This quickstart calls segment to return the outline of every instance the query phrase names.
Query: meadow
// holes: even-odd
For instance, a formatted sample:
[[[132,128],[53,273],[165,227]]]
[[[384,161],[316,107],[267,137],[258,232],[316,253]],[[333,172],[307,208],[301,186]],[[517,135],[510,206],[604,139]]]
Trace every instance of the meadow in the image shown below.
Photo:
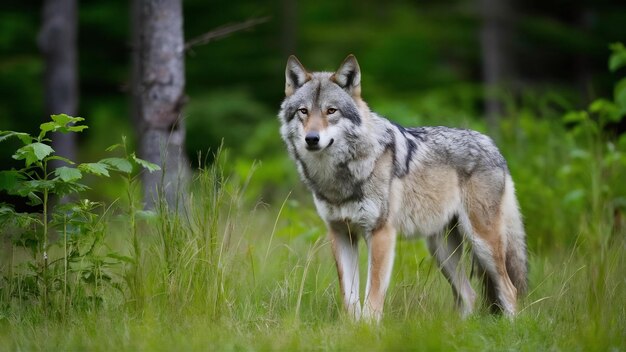
[[[141,133],[129,96],[133,95],[137,24],[143,22],[124,1],[83,1],[70,17],[76,21],[75,51],[76,93],[66,95],[84,119],[59,114],[44,122],[44,115],[72,109],[49,109],[49,93],[65,92],[67,87],[41,84],[53,56],[45,57],[42,47],[58,48],[72,36],[45,39],[43,5],[60,1],[7,3],[0,16],[0,351],[222,351],[309,350],[626,351],[626,60],[626,46],[616,42],[626,37],[626,8],[623,1],[551,2],[493,1],[271,1],[247,0],[216,2],[184,0],[184,38],[189,41],[248,20],[263,19],[260,25],[185,51],[185,91],[176,104],[186,132],[184,145],[194,175],[174,205],[155,198],[156,209],[145,209],[141,178],[159,167],[141,159]],[[362,70],[363,97],[375,112],[405,126],[439,125],[474,129],[492,136],[508,162],[524,219],[529,253],[529,292],[521,299],[515,320],[492,314],[482,305],[465,321],[455,312],[452,291],[421,240],[399,240],[383,320],[378,324],[351,321],[342,310],[335,266],[324,226],[281,141],[276,114],[284,91],[284,63],[294,52],[311,70],[334,70],[345,55],[356,53]],[[76,134],[75,160],[62,159],[51,147],[50,132]],[[361,277],[365,277],[366,249],[361,242]],[[490,61],[490,52],[499,53],[501,64]],[[466,254],[467,272],[472,275],[470,255]],[[471,278],[478,293],[478,278]]]
[[[19,212],[3,217],[3,228],[12,241],[3,245],[0,305],[0,345],[2,350],[437,350],[622,350],[626,348],[626,279],[624,199],[626,162],[626,137],[616,138],[606,133],[608,122],[597,107],[565,114],[561,120],[539,119],[531,110],[523,109],[502,124],[500,145],[512,171],[526,224],[530,256],[530,290],[521,302],[519,315],[513,320],[488,314],[484,307],[465,321],[454,310],[451,290],[421,241],[400,241],[381,324],[353,323],[341,312],[335,268],[323,223],[316,215],[311,199],[295,179],[295,172],[267,203],[260,195],[270,180],[262,162],[243,169],[223,151],[211,164],[196,169],[187,197],[181,198],[178,211],[170,211],[162,201],[155,211],[144,211],[139,203],[137,171],[121,174],[120,197],[110,204],[90,203],[81,198],[66,214],[65,221],[52,221],[45,260],[42,246],[29,247],[27,234],[41,230],[35,222],[25,226],[33,231],[19,231]],[[479,121],[467,119],[467,127],[485,129]],[[361,275],[365,275],[365,258],[362,254]],[[117,172],[124,169],[118,159]],[[110,161],[109,172],[117,170]]]

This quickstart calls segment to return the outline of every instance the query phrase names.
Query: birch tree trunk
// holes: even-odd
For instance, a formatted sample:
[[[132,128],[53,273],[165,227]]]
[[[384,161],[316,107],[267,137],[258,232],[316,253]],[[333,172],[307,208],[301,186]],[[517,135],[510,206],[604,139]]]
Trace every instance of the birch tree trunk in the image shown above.
[[[182,110],[186,99],[184,92],[185,78],[182,0],[133,0],[132,8],[133,34],[133,87],[132,91],[133,107],[133,114],[140,141],[140,157],[161,166],[161,172],[144,173],[143,178],[144,201],[148,209],[154,208],[157,200],[162,196],[171,211],[177,208],[180,197],[186,190],[186,184],[190,176],[189,164],[184,152],[185,132]]]
[[[44,59],[44,99],[46,120],[53,114],[59,114],[63,113],[74,116],[77,112],[78,102],[77,55],[77,5],[76,0],[45,0],[43,4],[42,19],[42,25],[38,37],[38,45]],[[52,133],[52,146],[58,155],[74,160],[76,156],[76,143],[75,134]],[[52,167],[60,166],[56,160]]]

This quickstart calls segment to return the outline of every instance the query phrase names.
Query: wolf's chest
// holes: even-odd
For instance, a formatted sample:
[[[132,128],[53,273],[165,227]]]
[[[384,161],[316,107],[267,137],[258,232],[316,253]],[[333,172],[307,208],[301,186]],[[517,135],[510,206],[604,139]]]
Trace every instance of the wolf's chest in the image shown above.
[[[358,180],[347,178],[337,179],[330,187],[323,189],[329,193],[322,193],[314,192],[315,202],[318,212],[322,218],[329,222],[342,222],[354,224],[364,229],[370,229],[375,228],[378,222],[383,218],[387,216],[389,205],[389,191],[387,182],[378,182],[377,177],[370,177],[364,180]]]
[[[374,228],[387,211],[387,207],[386,203],[382,202],[378,199],[372,198],[365,198],[358,201],[348,202],[342,204],[336,205],[328,203],[316,197],[315,202],[318,213],[326,222],[331,223],[335,222],[352,224],[363,229],[370,230]]]
[[[364,180],[359,179],[349,167],[347,163],[330,164],[322,162],[302,162],[300,169],[303,180],[317,198],[331,204],[337,205],[360,200],[363,196],[363,188]]]
[[[315,197],[316,206],[321,217],[330,222],[349,222],[364,228],[374,228],[381,218],[387,216],[389,195],[389,188],[392,175],[391,168],[387,167],[391,162],[391,155],[384,154],[383,157],[366,159],[335,163],[307,163],[302,170],[302,175]]]

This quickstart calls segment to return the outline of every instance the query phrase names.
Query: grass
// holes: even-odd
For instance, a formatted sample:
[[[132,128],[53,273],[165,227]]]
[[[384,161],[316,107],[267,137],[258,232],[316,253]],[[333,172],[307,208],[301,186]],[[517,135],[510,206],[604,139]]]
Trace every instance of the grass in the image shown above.
[[[227,178],[223,171],[229,164],[222,161],[198,172],[182,213],[170,214],[161,206],[155,215],[135,209],[133,185],[129,180],[127,200],[123,198],[98,221],[106,226],[106,244],[88,258],[98,265],[94,283],[63,268],[63,260],[54,268],[48,306],[44,307],[36,289],[41,283],[24,281],[28,254],[14,247],[0,253],[0,350],[88,350],[101,351],[220,350],[555,350],[626,351],[626,240],[625,209],[626,137],[611,142],[592,128],[566,129],[559,123],[520,111],[518,118],[503,123],[501,147],[515,179],[525,221],[530,249],[530,291],[520,304],[521,311],[513,321],[486,313],[483,307],[467,320],[461,320],[453,307],[452,291],[428,254],[423,241],[399,241],[384,317],[380,324],[352,323],[342,312],[335,267],[323,225],[311,203],[298,187],[291,193],[279,187],[272,204],[252,203],[251,189],[263,189],[269,179]],[[101,260],[111,250],[123,265],[108,267]],[[361,243],[361,276],[365,277],[365,249]],[[59,256],[64,249],[61,244],[50,254]],[[14,292],[32,292],[19,299]],[[62,275],[62,290],[56,283]]]
[[[308,205],[288,199],[281,205],[248,207],[242,200],[243,189],[225,179],[217,166],[199,173],[186,216],[161,214],[138,224],[139,239],[134,247],[127,222],[109,224],[109,244],[122,254],[140,252],[139,261],[115,270],[119,281],[132,282],[134,289],[120,291],[105,285],[99,288],[103,300],[97,304],[78,304],[86,297],[74,295],[72,309],[66,314],[45,311],[38,300],[4,299],[0,317],[0,344],[2,350],[114,350],[118,351],[189,350],[600,350],[626,350],[626,260],[623,255],[626,243],[623,231],[594,226],[588,228],[611,233],[603,243],[593,240],[595,233],[580,231],[574,246],[531,253],[531,290],[522,303],[520,315],[513,321],[481,311],[463,322],[454,311],[451,290],[429,257],[422,241],[400,241],[383,321],[378,325],[351,322],[341,312],[334,264],[321,222]]]
[[[175,271],[149,270],[143,278],[146,292],[144,309],[137,310],[125,305],[122,297],[113,296],[99,308],[80,311],[63,320],[42,317],[40,307],[21,305],[2,319],[1,345],[7,350],[356,350],[547,350],[623,350],[625,346],[624,270],[623,243],[613,247],[602,255],[591,258],[578,250],[533,259],[531,273],[533,290],[525,301],[523,310],[514,322],[482,313],[464,321],[459,320],[452,308],[452,296],[440,274],[434,270],[429,259],[423,259],[423,250],[419,244],[403,244],[403,255],[397,264],[384,321],[378,326],[352,323],[339,314],[334,270],[327,246],[319,242],[314,245],[278,241],[267,262],[263,262],[264,252],[251,250],[252,246],[262,249],[267,242],[248,233],[249,238],[225,257],[220,280],[211,267],[198,271],[185,270],[185,265],[200,266],[203,260],[194,257],[189,264],[182,258]],[[418,266],[417,273],[404,268]],[[255,269],[251,257],[258,261]]]

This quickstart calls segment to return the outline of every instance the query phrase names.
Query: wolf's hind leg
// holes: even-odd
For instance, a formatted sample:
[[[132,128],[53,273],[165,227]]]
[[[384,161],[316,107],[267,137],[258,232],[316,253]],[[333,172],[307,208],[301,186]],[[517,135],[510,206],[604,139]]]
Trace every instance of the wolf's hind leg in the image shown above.
[[[370,320],[379,321],[382,316],[385,295],[389,284],[395,253],[396,231],[391,224],[387,223],[380,228],[372,232],[371,236],[366,236],[368,251],[368,275],[366,287],[366,295],[363,310],[363,317]]]
[[[342,299],[344,307],[350,316],[355,320],[359,320],[361,315],[361,310],[359,294],[359,288],[358,251],[358,239],[355,234],[351,234],[347,225],[343,224],[335,224],[329,227],[329,237],[331,241],[337,269]]]
[[[482,284],[482,290],[484,301],[488,310],[492,313],[496,314],[501,312],[501,309],[498,296],[498,292],[496,290],[495,284],[488,273],[485,269],[480,263],[481,263],[477,256],[474,256],[475,264],[475,268],[477,276]]]
[[[462,262],[463,245],[461,235],[456,226],[443,233],[434,235],[427,238],[427,242],[430,253],[435,259],[443,274],[451,285],[457,308],[463,317],[470,315],[473,311],[476,298],[476,294],[470,283],[464,266]]]

